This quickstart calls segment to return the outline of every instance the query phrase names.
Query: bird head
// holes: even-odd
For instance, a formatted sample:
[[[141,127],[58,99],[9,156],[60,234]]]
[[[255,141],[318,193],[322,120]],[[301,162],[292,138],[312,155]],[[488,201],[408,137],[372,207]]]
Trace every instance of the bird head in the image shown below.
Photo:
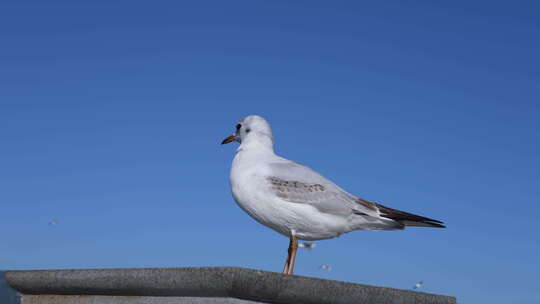
[[[256,115],[250,115],[240,120],[236,125],[236,131],[231,135],[225,138],[220,144],[227,144],[236,141],[242,143],[249,140],[257,140],[270,139],[271,143],[273,142],[272,132],[270,126],[267,121],[263,117]]]

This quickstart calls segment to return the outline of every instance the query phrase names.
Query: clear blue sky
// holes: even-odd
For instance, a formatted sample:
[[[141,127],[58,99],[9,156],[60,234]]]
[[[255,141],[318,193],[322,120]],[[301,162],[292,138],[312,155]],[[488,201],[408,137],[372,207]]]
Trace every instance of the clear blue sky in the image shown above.
[[[533,1],[506,2],[380,1],[245,1],[162,1],[158,2],[112,1],[1,1],[0,15],[0,269],[90,268],[101,267],[171,267],[229,265],[281,271],[289,240],[254,221],[235,204],[229,192],[228,174],[235,147],[218,145],[233,129],[237,121],[248,114],[261,114],[272,123],[278,154],[311,166],[356,195],[394,207],[445,221],[449,229],[412,229],[388,232],[354,232],[333,240],[321,241],[313,251],[300,251],[296,274],[408,289],[423,279],[423,291],[457,296],[460,303],[538,303],[540,188],[540,38],[539,6]],[[319,264],[332,264],[332,272],[318,269]]]

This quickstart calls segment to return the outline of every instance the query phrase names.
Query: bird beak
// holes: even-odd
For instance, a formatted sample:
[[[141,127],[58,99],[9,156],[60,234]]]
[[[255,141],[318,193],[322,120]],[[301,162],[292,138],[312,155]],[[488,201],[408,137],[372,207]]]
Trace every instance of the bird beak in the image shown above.
[[[238,141],[238,139],[235,134],[231,135],[224,139],[221,143],[223,146],[223,144],[227,144],[232,142],[234,141]]]

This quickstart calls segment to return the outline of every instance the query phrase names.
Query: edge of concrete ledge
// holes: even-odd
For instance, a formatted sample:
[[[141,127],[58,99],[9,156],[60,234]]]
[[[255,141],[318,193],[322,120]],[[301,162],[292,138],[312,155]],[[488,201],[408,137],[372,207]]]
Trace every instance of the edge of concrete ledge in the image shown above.
[[[299,276],[289,276],[279,273],[236,267],[192,267],[190,268],[139,268],[115,269],[48,270],[9,271],[5,274],[8,284],[21,293],[31,295],[70,295],[176,297],[226,297],[270,303],[313,303],[381,303],[456,304],[455,297],[344,282]]]

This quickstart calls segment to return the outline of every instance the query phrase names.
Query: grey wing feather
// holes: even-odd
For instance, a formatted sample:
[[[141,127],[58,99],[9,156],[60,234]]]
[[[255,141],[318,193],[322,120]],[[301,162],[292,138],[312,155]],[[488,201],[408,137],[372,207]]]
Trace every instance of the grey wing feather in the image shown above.
[[[331,214],[342,215],[346,215],[355,214],[374,217],[395,223],[394,229],[402,229],[406,226],[419,226],[445,228],[444,223],[438,220],[433,219],[390,208],[383,205],[356,197],[348,193],[332,182],[308,167],[294,162],[285,159],[270,165],[271,175],[267,177],[270,190],[277,196],[288,202],[297,203],[310,204],[322,212]]]
[[[267,180],[270,191],[282,199],[289,202],[296,203],[310,204],[322,212],[331,214],[342,215],[348,215],[354,213],[362,215],[378,215],[377,210],[373,208],[368,202],[355,197],[349,194],[332,182],[306,166],[291,161],[275,162],[270,165],[271,175],[267,177]]]

